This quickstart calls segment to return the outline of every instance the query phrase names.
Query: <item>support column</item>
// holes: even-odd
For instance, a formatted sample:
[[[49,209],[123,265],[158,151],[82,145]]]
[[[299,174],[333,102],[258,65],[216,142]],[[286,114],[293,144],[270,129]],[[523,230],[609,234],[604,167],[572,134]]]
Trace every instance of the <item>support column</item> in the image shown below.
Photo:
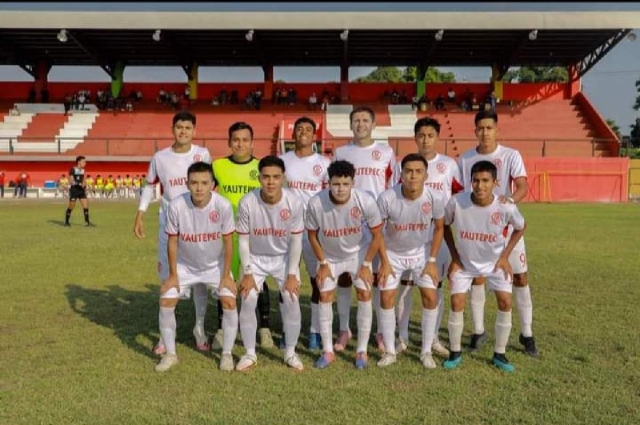
[[[273,96],[273,92],[274,80],[273,81],[274,73],[274,69],[273,65],[263,65],[264,80],[263,95],[263,100],[267,101],[271,100]]]
[[[340,89],[341,101],[345,102],[349,100],[349,66],[345,64],[342,64],[340,70]]]
[[[123,88],[123,77],[125,66],[122,61],[117,61],[113,68],[113,72],[111,84],[111,93],[114,98],[117,98],[120,94]]]
[[[426,67],[423,65],[418,65],[416,72],[416,96],[421,99],[426,93]]]
[[[496,63],[493,63],[491,69],[492,70],[491,77],[491,88],[493,92],[495,92],[497,98],[502,100],[504,99],[503,92],[503,84],[500,65]]]
[[[198,100],[199,69],[198,64],[194,61],[189,65],[188,70],[188,84],[190,92],[189,100]]]
[[[48,81],[48,73],[50,72],[51,66],[46,60],[41,60],[36,64],[35,69],[35,76],[34,87],[36,92],[36,96],[39,96],[43,88],[47,87]]]
[[[566,86],[565,95],[565,99],[572,99],[577,93],[581,91],[581,79],[579,76],[578,65],[570,65],[568,68],[568,75],[569,79]]]

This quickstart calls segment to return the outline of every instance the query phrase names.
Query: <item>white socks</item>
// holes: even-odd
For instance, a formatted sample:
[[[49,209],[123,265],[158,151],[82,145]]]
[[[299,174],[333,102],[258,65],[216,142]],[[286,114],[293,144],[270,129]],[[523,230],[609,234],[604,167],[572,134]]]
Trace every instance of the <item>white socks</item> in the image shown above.
[[[337,288],[337,310],[339,317],[339,327],[340,331],[345,331],[349,329],[349,322],[353,287],[344,288],[339,286]]]
[[[439,331],[442,321],[444,314],[444,288],[441,287],[437,289],[437,314],[434,333],[433,336],[433,341],[434,343],[439,340]]]
[[[296,347],[301,329],[301,312],[299,303],[299,299],[296,295],[292,301],[291,294],[286,291],[283,291],[282,296],[284,302],[281,304],[284,308],[283,326],[285,334],[285,342],[286,344],[285,359],[295,354],[295,347]]]
[[[404,285],[400,284],[399,289],[397,307],[398,332],[400,337],[407,343],[409,338],[409,330],[408,332],[411,309],[413,302],[413,285]]]
[[[310,306],[311,310],[310,331],[308,332],[313,333],[320,333],[319,320],[319,305],[316,303],[311,302]]]
[[[495,327],[495,335],[496,340],[495,343],[494,352],[500,354],[505,354],[506,348],[509,338],[512,326],[511,311],[507,312],[498,311],[497,313]]]
[[[448,327],[450,343],[450,350],[453,352],[461,352],[461,341],[464,324],[464,312],[455,312],[452,310],[450,311]]]
[[[485,285],[471,285],[470,303],[470,307],[472,319],[473,327],[473,334],[480,334],[484,333],[484,309],[486,297],[485,290]],[[458,349],[453,351],[459,351]]]
[[[384,309],[381,307],[379,311],[378,318],[378,329],[382,334],[386,353],[396,354],[394,337],[395,338],[395,308],[388,309]]]
[[[434,338],[434,335],[436,331],[436,324],[438,313],[438,308],[430,310],[423,308],[422,311],[422,348],[421,353],[424,354],[426,353],[431,354],[432,348],[431,349]]]
[[[238,325],[238,313],[237,308],[232,310],[223,310],[223,319],[222,323],[223,337],[223,341],[222,354],[231,354],[235,340],[237,335]]]
[[[524,337],[533,337],[532,328],[532,300],[529,286],[528,285],[524,287],[518,287],[514,286],[513,290],[515,301],[517,307],[520,320],[521,332]]]
[[[167,354],[174,355],[176,354],[175,340],[176,336],[176,330],[175,307],[160,307],[159,316],[159,328],[160,334],[165,346]]]
[[[257,325],[256,306],[257,306],[258,294],[255,290],[252,290],[246,298],[242,299],[242,304],[239,316],[240,328],[242,338],[244,347],[247,355],[255,355]]]
[[[371,301],[358,301],[357,323],[358,327],[357,348],[356,353],[367,352],[367,347],[371,331],[373,310]]]
[[[323,303],[321,301],[318,305],[319,327],[319,331],[322,340],[323,352],[333,352],[332,328],[333,316],[332,302]]]
[[[193,292],[195,312],[195,320],[194,335],[197,335],[196,339],[198,344],[206,342],[206,337],[204,325],[208,301],[208,293],[206,285],[202,284],[196,284],[193,288]]]

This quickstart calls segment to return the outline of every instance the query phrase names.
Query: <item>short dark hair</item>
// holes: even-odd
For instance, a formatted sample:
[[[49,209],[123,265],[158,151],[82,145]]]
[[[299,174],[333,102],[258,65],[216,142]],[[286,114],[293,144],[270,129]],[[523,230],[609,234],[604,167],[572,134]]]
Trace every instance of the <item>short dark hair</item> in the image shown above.
[[[77,165],[81,160],[85,160],[86,159],[85,156],[77,156],[75,161]]]
[[[180,111],[175,114],[172,121],[172,126],[174,126],[180,121],[188,121],[192,123],[195,128],[196,124],[196,118],[194,114],[188,111]]]
[[[497,169],[496,165],[489,161],[484,160],[476,163],[472,166],[471,171],[471,179],[473,180],[474,175],[479,172],[490,172],[492,176],[493,180],[497,180]]]
[[[357,113],[363,112],[367,112],[370,116],[372,121],[375,121],[375,112],[370,107],[364,106],[359,106],[354,108],[351,112],[349,116],[349,119],[350,123],[353,119],[353,116]]]
[[[435,119],[428,117],[427,117],[419,119],[415,124],[414,127],[414,134],[417,134],[419,130],[423,127],[431,127],[435,129],[439,136],[441,127],[439,122]]]
[[[187,177],[188,176],[192,173],[207,172],[211,175],[213,181],[214,177],[212,165],[213,164],[202,161],[197,162],[193,163],[189,166],[187,173]]]
[[[412,153],[407,155],[402,159],[401,164],[401,169],[405,168],[406,163],[418,161],[423,163],[425,165],[425,169],[428,169],[428,163],[426,159],[421,155],[417,153]]]
[[[317,127],[316,123],[310,118],[306,116],[304,116],[299,118],[295,121],[293,129],[295,130],[298,125],[303,123],[307,123],[311,125],[315,134]]]
[[[329,178],[330,180],[334,177],[351,177],[353,180],[355,177],[355,169],[354,165],[350,162],[345,160],[337,160],[330,164],[327,170]]]
[[[259,161],[258,168],[259,172],[262,172],[262,169],[266,167],[273,166],[279,167],[284,174],[285,170],[285,165],[283,160],[277,156],[273,155],[269,155],[264,157]]]
[[[254,133],[252,127],[247,123],[243,121],[233,123],[229,128],[228,131],[228,139],[231,140],[232,138],[233,133],[237,131],[246,129],[249,130],[251,138],[253,139]]]
[[[481,110],[475,115],[474,124],[477,125],[480,120],[487,119],[493,119],[497,124],[498,122],[498,118],[497,113],[493,110]]]

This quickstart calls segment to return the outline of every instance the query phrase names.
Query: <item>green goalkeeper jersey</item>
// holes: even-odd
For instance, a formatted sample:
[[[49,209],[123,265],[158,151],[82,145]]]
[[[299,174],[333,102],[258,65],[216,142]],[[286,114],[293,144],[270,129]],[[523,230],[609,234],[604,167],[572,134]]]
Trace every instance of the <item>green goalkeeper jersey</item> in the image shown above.
[[[258,166],[259,162],[258,158],[252,157],[248,162],[242,163],[234,161],[230,155],[229,157],[218,159],[213,162],[213,169],[214,175],[217,185],[217,192],[222,196],[231,202],[233,208],[234,216],[236,216],[239,202],[242,197],[247,193],[255,189],[260,187]]]

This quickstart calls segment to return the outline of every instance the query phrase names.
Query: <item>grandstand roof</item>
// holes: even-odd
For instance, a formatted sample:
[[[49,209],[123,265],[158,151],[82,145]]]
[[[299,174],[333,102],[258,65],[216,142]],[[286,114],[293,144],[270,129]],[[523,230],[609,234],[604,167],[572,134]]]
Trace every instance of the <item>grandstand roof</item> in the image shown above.
[[[128,65],[185,66],[194,61],[203,66],[258,66],[270,64],[284,66],[336,66],[346,63],[352,66],[414,65],[443,66],[483,66],[499,63],[510,66],[532,65],[570,65],[588,59],[596,61],[620,41],[640,19],[640,12],[383,12],[197,12],[110,12],[4,11],[0,16],[0,65],[31,65],[45,57],[52,65],[112,65],[118,58]],[[56,36],[62,27],[68,31],[68,42],[60,42]],[[155,42],[151,36],[156,29],[161,29],[161,41]],[[345,28],[349,30],[347,42],[341,40],[340,35]],[[244,37],[250,29],[256,30],[250,42]],[[441,28],[444,32],[441,42],[437,41],[435,35]],[[537,29],[537,39],[530,40],[529,32]]]

